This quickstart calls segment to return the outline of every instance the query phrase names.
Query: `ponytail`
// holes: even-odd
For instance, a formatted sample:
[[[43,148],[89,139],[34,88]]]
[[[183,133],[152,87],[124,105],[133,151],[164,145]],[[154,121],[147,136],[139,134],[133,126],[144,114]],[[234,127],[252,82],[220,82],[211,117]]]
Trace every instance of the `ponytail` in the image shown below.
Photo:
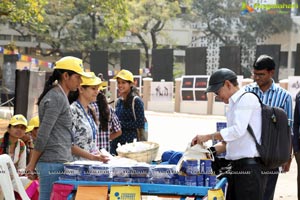
[[[61,80],[62,74],[66,72],[67,72],[69,76],[70,76],[76,73],[76,72],[70,70],[58,69],[54,69],[53,73],[52,74],[49,78],[45,83],[43,92],[41,94],[38,99],[37,105],[39,105],[44,96],[54,87],[55,87],[55,86],[54,82],[56,81],[60,82]]]
[[[105,96],[102,92],[99,92],[98,96],[97,94],[97,100],[96,102],[98,106],[99,110],[99,119],[102,131],[108,131],[108,124],[110,116],[110,110],[108,105],[107,100]]]

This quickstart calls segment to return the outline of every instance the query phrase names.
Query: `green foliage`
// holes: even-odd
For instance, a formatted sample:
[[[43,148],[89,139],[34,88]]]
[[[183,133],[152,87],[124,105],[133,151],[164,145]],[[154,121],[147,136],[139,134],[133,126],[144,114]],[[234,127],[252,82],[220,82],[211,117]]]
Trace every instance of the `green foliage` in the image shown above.
[[[21,24],[34,23],[39,23],[43,21],[44,5],[48,2],[45,0],[21,0],[15,1],[7,0],[4,0],[0,1],[0,19],[4,21],[14,22],[23,23]]]
[[[290,30],[292,27],[292,20],[288,14],[283,14],[279,12],[274,12],[270,13],[270,11],[253,12],[242,15],[241,12],[242,2],[239,0],[229,0],[225,1],[211,0],[194,0],[190,17],[188,21],[202,23],[207,27],[202,30],[205,35],[213,40],[217,38],[225,44],[223,45],[244,45],[250,47],[256,44],[256,39],[261,38],[267,38],[275,34]],[[237,35],[237,39],[232,37],[233,33]]]
[[[128,28],[128,9],[125,0],[78,0],[74,1],[64,0],[52,0],[45,6],[44,21],[43,23],[33,27],[26,26],[36,37],[38,42],[42,42],[51,45],[53,51],[49,52],[42,52],[42,55],[46,56],[55,53],[61,53],[62,49],[66,51],[78,51],[87,53],[94,50],[104,49],[108,49],[116,47],[113,42],[117,39],[123,36]]]

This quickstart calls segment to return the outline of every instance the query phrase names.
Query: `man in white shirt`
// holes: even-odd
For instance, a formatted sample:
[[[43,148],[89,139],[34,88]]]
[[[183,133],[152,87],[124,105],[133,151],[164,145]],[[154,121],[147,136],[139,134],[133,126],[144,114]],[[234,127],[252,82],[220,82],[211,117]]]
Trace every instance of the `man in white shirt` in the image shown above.
[[[254,141],[247,129],[248,123],[252,128],[257,141],[260,141],[261,133],[261,107],[258,99],[254,94],[248,93],[238,87],[237,77],[234,72],[226,68],[222,68],[213,73],[210,78],[208,87],[206,92],[214,92],[224,103],[229,105],[226,115],[227,119],[227,127],[218,132],[210,134],[200,135],[195,136],[192,141],[192,144],[202,143],[213,139],[223,140],[226,145],[226,156],[224,157],[232,163],[232,172],[231,179],[229,183],[231,188],[227,198],[231,200],[262,200],[263,194],[262,190],[261,171],[261,165],[258,152]],[[220,153],[225,150],[225,148],[217,148],[217,152]]]

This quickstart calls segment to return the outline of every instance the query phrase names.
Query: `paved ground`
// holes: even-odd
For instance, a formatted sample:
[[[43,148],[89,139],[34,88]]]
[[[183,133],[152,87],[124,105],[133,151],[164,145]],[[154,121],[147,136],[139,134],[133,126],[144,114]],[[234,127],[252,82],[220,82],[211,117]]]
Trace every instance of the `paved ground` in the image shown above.
[[[147,111],[146,115],[149,125],[149,140],[160,144],[160,150],[159,154],[164,151],[169,150],[184,151],[189,143],[196,134],[212,133],[216,130],[215,123],[221,121],[225,121],[225,118],[222,116],[213,116],[195,115],[172,113],[161,113],[157,112]],[[296,178],[297,174],[296,169],[296,163],[293,159],[290,172],[280,175],[277,185],[274,200],[296,200],[297,196],[296,185],[297,187]],[[8,124],[7,120],[0,119],[0,135],[5,131]],[[146,200],[155,200],[159,198],[154,197],[151,197]]]

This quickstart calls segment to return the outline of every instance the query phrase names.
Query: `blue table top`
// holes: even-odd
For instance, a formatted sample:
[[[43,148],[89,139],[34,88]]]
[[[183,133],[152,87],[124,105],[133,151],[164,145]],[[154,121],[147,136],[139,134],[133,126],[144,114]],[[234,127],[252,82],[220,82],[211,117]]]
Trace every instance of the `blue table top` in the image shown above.
[[[208,190],[212,188],[212,187],[197,186],[175,185],[160,184],[140,183],[135,183],[115,182],[111,182],[79,181],[60,180],[55,183],[68,184],[73,184],[76,190],[78,185],[106,185],[110,187],[112,185],[139,185],[141,188],[141,193],[146,194],[153,194],[174,195],[185,196],[183,195],[190,196],[204,196],[207,194]],[[226,178],[222,178],[217,184],[214,188],[219,188],[223,187],[226,183],[227,182]]]

